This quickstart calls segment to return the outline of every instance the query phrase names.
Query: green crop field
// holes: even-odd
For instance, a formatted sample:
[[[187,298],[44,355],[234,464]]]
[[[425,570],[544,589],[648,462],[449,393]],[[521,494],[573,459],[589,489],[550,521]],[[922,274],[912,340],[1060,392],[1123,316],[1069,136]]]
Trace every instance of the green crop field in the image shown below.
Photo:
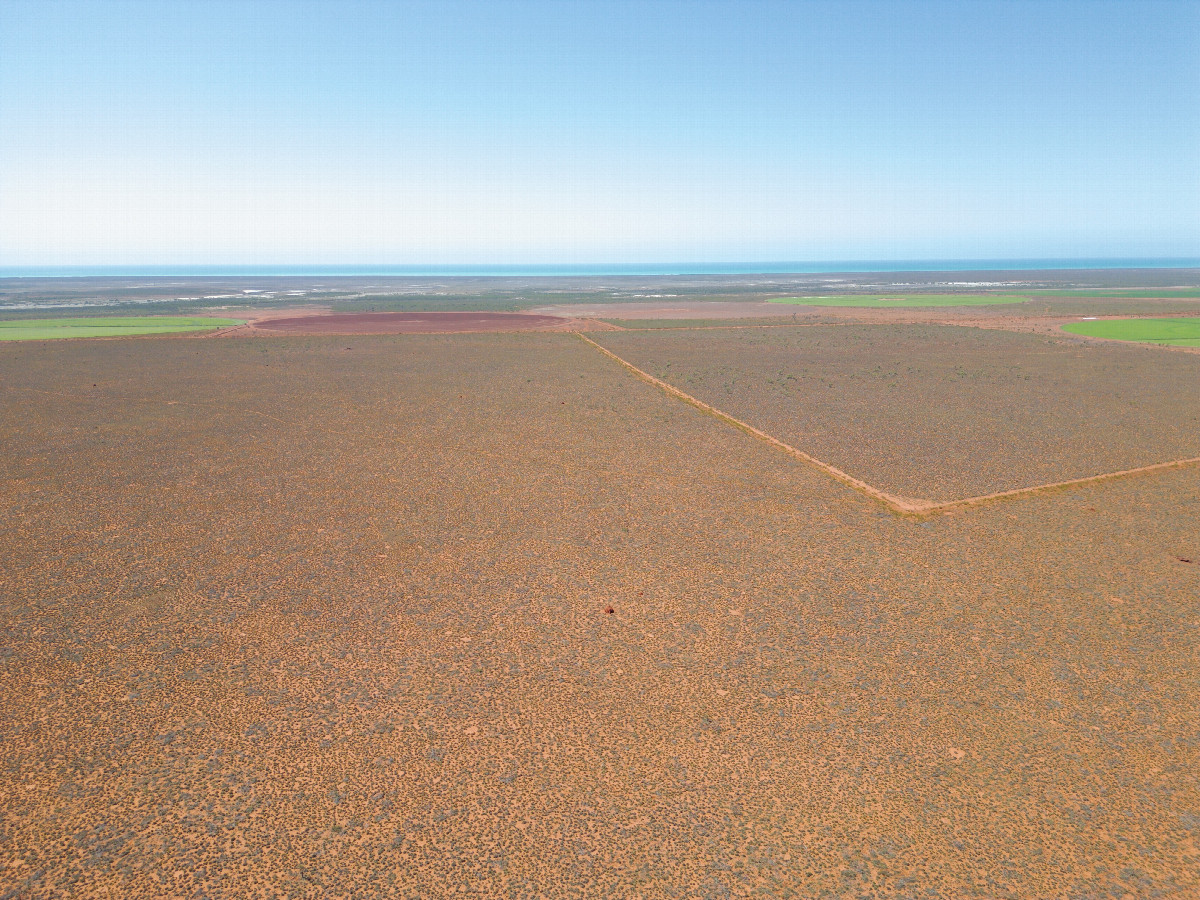
[[[1031,289],[1030,294],[1037,297],[1072,298],[1141,299],[1200,299],[1200,288],[1169,288],[1109,289]]]
[[[772,298],[769,302],[794,305],[836,307],[870,307],[877,308],[900,307],[937,307],[990,305],[1020,303],[1028,301],[1030,297],[1021,295],[983,294],[907,294],[886,296],[872,295],[848,296],[797,297]]]
[[[207,330],[243,324],[243,320],[205,317],[181,317],[145,316],[141,317],[81,318],[75,317],[0,321],[0,341],[40,340],[74,338],[130,336]]]
[[[1200,318],[1167,318],[1163,319],[1118,319],[1087,321],[1063,325],[1063,330],[1073,334],[1126,341],[1144,342],[1183,347],[1200,347]]]

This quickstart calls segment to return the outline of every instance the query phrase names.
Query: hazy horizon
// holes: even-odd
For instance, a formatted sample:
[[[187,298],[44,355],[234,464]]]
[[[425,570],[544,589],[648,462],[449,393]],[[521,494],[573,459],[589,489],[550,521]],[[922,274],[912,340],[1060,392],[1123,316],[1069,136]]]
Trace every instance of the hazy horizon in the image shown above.
[[[1073,271],[1200,270],[1200,257],[1186,258],[1106,259],[1065,258],[1061,259],[956,259],[788,261],[729,261],[721,263],[698,263],[691,261],[650,263],[592,262],[549,264],[524,263],[432,264],[363,264],[279,263],[190,265],[184,264],[23,266],[0,266],[0,279],[17,278],[189,277],[322,277],[337,278],[374,277],[618,277],[823,275],[893,273],[947,273],[1010,272],[1016,274],[1038,272]]]
[[[131,265],[363,265],[363,260],[429,266],[761,261],[1194,257],[1200,247],[1200,55],[1200,5],[1179,3],[618,3],[261,3],[11,2],[0,4],[0,267]]]

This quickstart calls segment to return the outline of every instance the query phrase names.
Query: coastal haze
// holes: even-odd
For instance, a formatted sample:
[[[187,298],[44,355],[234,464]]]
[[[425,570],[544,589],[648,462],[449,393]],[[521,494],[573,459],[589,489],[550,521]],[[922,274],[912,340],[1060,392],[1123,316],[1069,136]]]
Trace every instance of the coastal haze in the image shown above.
[[[238,305],[266,308],[279,305],[337,304],[366,311],[384,304],[405,309],[430,309],[462,303],[518,309],[545,302],[579,298],[588,304],[670,299],[704,302],[756,300],[796,293],[812,295],[856,294],[870,291],[953,292],[1006,289],[1093,291],[1111,289],[1187,288],[1200,282],[1199,258],[1188,266],[1158,265],[1134,267],[1005,268],[928,270],[911,263],[902,271],[758,271],[745,274],[660,274],[656,271],[628,274],[620,267],[589,266],[596,274],[475,275],[471,274],[347,275],[331,266],[328,274],[189,274],[196,269],[187,267],[165,274],[48,274],[12,276],[0,269],[0,316],[32,310],[109,308],[115,310],[224,310]],[[473,267],[447,267],[469,273]]]

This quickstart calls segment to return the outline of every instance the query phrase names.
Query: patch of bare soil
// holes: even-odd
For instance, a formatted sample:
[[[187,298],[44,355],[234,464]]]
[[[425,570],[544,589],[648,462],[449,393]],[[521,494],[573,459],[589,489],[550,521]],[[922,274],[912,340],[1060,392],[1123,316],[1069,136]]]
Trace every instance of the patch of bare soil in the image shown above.
[[[633,303],[627,302],[562,304],[534,308],[530,312],[534,314],[563,317],[635,320],[660,319],[783,318],[800,309],[809,315],[814,311],[810,308],[790,307],[767,302],[675,300],[669,303]]]
[[[1080,343],[1111,343],[1106,339],[1069,334],[1061,330],[1063,325],[1079,321],[1084,313],[1047,312],[1044,306],[1029,304],[986,307],[917,307],[899,308],[790,306],[767,302],[676,300],[668,304],[642,303],[585,303],[540,307],[532,311],[538,314],[610,319],[626,322],[677,320],[684,326],[706,327],[696,320],[711,320],[722,327],[737,327],[740,320],[750,327],[760,320],[771,319],[770,325],[851,323],[885,325],[948,325],[1037,334]],[[1100,319],[1194,315],[1194,311],[1158,311],[1152,308],[1137,312],[1086,311],[1088,316]],[[1199,348],[1157,347],[1187,353],[1199,353]]]
[[[1184,355],[1158,353],[1123,344],[1078,344],[1044,336],[987,329],[901,324],[884,329],[846,322],[835,327],[617,332],[597,337],[598,343],[631,365],[713,407],[887,493],[938,504],[1082,479],[1196,457],[1200,452],[1195,427],[1200,411],[1196,361]]]
[[[1200,614],[1200,482],[1196,468],[1088,485],[919,521],[897,516],[824,473],[648,384],[569,333],[440,336],[19,343],[0,355],[0,709],[5,775],[0,781],[0,897],[645,897],[1200,897],[1197,619]],[[810,369],[796,412],[821,399],[831,425],[875,428],[885,452],[896,452],[877,381],[898,381],[892,408],[960,394],[956,407],[1020,435],[1024,423],[986,400],[1033,377],[1032,404],[1085,377],[1139,402],[1147,442],[1181,413],[1168,396],[1188,389],[1190,357],[1077,345],[1015,355],[1040,338],[974,330],[844,328],[671,332],[663,337],[717,376],[713,405],[758,422],[760,408],[739,402],[734,366],[771,364],[783,339]],[[907,367],[924,344],[963,367],[880,370],[890,352]],[[795,391],[777,365],[746,396]],[[1087,423],[1065,422],[1044,448],[1079,441]],[[1129,395],[1128,380],[1150,380],[1163,399]],[[643,333],[611,332],[603,344],[650,342]],[[1111,358],[1108,368],[1059,363],[1074,356]],[[1068,390],[1049,411],[1083,402]]]
[[[498,312],[389,312],[312,314],[258,319],[249,328],[254,332],[303,335],[344,334],[463,333],[533,331],[570,331],[582,324],[575,320],[556,316]]]

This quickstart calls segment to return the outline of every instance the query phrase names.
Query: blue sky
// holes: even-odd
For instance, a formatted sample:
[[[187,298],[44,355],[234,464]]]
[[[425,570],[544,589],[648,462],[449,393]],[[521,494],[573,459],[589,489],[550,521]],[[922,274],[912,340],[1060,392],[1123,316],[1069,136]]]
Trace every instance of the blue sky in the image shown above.
[[[1200,2],[704,2],[224,2],[189,0],[122,3],[3,0],[0,4],[0,265],[139,263],[533,263],[621,261],[1200,256]]]

